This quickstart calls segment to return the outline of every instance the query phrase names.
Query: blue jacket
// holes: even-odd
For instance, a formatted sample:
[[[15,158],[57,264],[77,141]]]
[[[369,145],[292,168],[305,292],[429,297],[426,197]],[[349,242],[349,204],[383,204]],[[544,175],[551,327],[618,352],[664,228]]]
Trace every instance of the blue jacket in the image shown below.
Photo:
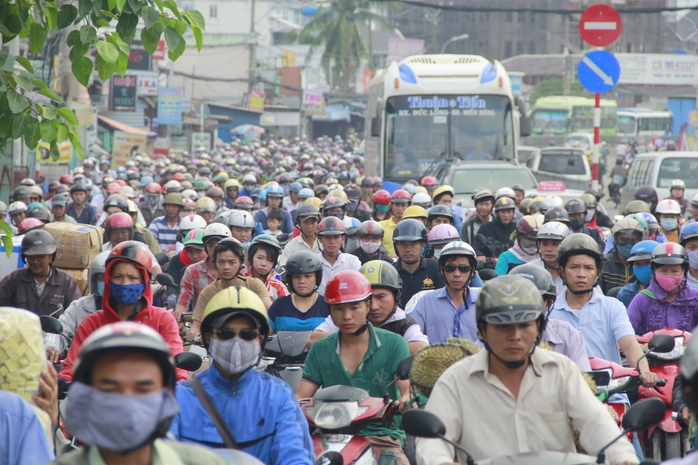
[[[620,301],[625,305],[626,309],[629,307],[631,302],[640,290],[640,285],[639,281],[634,281],[622,287],[617,293],[616,298]]]
[[[315,456],[308,425],[293,392],[285,382],[255,369],[248,369],[234,384],[221,376],[213,363],[210,368],[195,375],[207,391],[241,449],[268,465],[314,464]],[[213,423],[188,382],[178,382],[175,392],[181,410],[172,423],[170,431],[179,441],[200,444],[215,448],[224,448],[223,442]]]
[[[280,229],[283,233],[290,234],[293,232],[293,221],[290,213],[285,210],[280,210],[283,218],[281,223]],[[261,223],[262,229],[268,229],[267,219],[267,215],[268,209],[264,208],[256,211],[253,216],[255,223]]]

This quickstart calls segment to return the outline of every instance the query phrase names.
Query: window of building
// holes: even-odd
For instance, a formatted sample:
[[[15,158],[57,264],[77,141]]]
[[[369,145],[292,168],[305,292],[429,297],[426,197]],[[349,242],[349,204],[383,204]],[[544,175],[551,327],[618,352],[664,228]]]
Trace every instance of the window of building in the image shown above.
[[[217,18],[217,12],[218,14],[217,5],[210,5],[209,8],[209,17],[213,18]]]
[[[530,21],[531,23],[535,23],[535,12],[530,12]]]
[[[509,11],[507,12],[506,13],[506,21],[508,22],[512,22],[513,20],[513,12]]]
[[[505,44],[505,57],[507,57],[507,58],[512,56],[512,43],[511,41],[507,41]]]
[[[517,55],[520,55],[524,53],[524,47],[522,42],[518,40],[516,50]]]
[[[628,53],[632,53],[633,49],[633,44],[629,42],[626,46],[626,52]]]
[[[530,43],[529,41],[529,48],[528,53],[531,54],[535,54],[536,52],[536,45],[535,41],[531,41]]]
[[[517,16],[517,20],[519,23],[523,23],[524,21],[525,12],[523,12],[519,11]]]

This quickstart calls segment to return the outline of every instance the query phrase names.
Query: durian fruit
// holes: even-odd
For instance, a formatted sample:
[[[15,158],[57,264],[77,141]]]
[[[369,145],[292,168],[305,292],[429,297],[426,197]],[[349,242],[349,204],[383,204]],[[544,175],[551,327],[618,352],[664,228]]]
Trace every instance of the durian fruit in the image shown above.
[[[440,375],[450,366],[460,360],[473,353],[468,350],[465,345],[458,343],[448,343],[431,345],[420,350],[416,355],[410,371],[410,382],[417,392],[427,397],[431,394],[431,391]]]

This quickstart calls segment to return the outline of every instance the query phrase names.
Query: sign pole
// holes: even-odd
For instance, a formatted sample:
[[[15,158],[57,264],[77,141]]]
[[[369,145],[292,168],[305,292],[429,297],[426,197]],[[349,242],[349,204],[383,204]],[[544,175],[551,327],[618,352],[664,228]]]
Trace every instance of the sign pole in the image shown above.
[[[601,110],[600,106],[601,94],[597,92],[595,95],[594,121],[594,135],[592,159],[592,178],[591,189],[598,192],[599,186],[599,164],[600,142],[600,128]]]

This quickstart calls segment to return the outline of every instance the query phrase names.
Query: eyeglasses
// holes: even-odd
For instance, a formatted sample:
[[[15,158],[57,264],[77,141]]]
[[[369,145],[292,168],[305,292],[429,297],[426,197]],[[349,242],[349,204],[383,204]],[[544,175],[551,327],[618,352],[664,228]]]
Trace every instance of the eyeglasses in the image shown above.
[[[216,329],[216,334],[220,340],[229,340],[235,338],[237,334],[242,339],[246,341],[252,341],[259,337],[259,331],[255,329],[249,328],[242,329],[238,332],[232,329],[226,328],[221,329]]]
[[[469,273],[472,268],[471,266],[463,264],[458,265],[452,264],[448,264],[443,266],[443,270],[446,272],[451,273],[456,271],[456,269],[462,273]]]

